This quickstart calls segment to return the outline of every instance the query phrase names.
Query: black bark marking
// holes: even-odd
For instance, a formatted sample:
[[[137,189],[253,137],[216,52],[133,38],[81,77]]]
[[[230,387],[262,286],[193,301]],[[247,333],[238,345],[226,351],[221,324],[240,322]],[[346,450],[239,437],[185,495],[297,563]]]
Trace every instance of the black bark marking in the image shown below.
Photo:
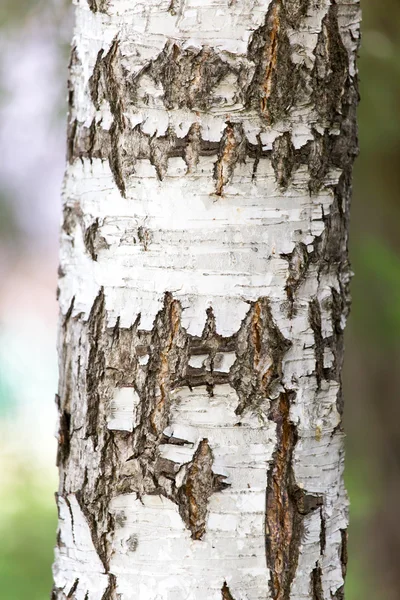
[[[316,365],[316,370],[315,368],[318,388],[319,390],[321,383],[324,378],[324,353],[325,343],[322,335],[321,312],[321,306],[316,298],[309,303],[309,321],[314,334],[314,349]]]
[[[268,299],[262,298],[253,303],[237,335],[237,359],[230,371],[230,380],[232,385],[236,390],[240,399],[240,403],[237,409],[237,414],[242,414],[245,409],[249,408],[256,409],[265,403],[266,399],[273,389],[274,385],[280,382],[282,374],[282,360],[290,345],[280,332],[273,320]]]
[[[320,542],[320,548],[321,556],[324,556],[326,548],[326,522],[325,517],[323,512],[323,508],[321,508],[321,521]]]
[[[340,561],[342,568],[342,575],[344,579],[346,577],[348,560],[348,552],[347,548],[348,542],[348,535],[347,530],[343,529],[341,531],[340,529],[341,537],[340,560]]]
[[[67,599],[69,599],[73,598],[75,592],[79,584],[79,578],[76,578],[73,585],[72,586],[67,595]]]
[[[273,600],[289,600],[291,587],[297,568],[301,541],[304,530],[304,517],[322,506],[323,501],[321,497],[308,494],[296,485],[293,470],[293,455],[297,440],[297,431],[290,419],[289,411],[292,393],[284,392],[271,405],[270,418],[277,426],[277,444],[269,470],[266,500],[266,546],[267,564],[270,571],[270,589]]]
[[[64,465],[67,461],[69,457],[70,451],[71,429],[71,417],[70,413],[65,410],[61,412],[60,420],[58,436],[58,444],[56,464],[57,466]]]
[[[321,118],[329,125],[333,124],[342,111],[342,100],[348,75],[348,69],[349,59],[340,34],[338,22],[338,6],[333,2],[322,22],[322,28],[315,51],[315,63],[312,76],[313,102]]]
[[[321,568],[318,564],[313,570],[311,574],[311,588],[312,600],[324,600],[324,597],[322,585],[322,572]]]

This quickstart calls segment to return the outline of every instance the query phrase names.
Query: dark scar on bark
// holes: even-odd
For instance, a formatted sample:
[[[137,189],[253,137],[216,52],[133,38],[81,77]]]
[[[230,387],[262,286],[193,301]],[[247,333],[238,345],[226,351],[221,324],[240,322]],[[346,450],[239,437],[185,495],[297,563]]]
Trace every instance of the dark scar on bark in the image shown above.
[[[60,418],[60,422],[58,436],[58,447],[57,454],[56,465],[59,466],[66,463],[69,457],[70,452],[71,428],[71,417],[70,413],[65,410],[62,410]]]
[[[310,257],[306,245],[301,242],[296,244],[294,250],[289,254],[280,255],[288,261],[288,275],[285,288],[289,304],[288,316],[291,318],[295,315],[295,301],[296,293],[301,284],[305,281],[310,261]]]
[[[101,236],[99,232],[100,228],[100,223],[97,217],[90,226],[86,230],[84,234],[84,242],[85,248],[88,253],[91,257],[93,261],[97,261],[97,258],[99,250],[109,248],[109,245],[103,236]]]
[[[79,578],[76,578],[73,585],[72,586],[67,595],[67,599],[69,599],[73,598],[75,592],[79,584]]]
[[[324,597],[322,583],[322,571],[320,566],[318,564],[313,570],[311,574],[311,590],[312,600],[324,600]]]
[[[214,474],[212,470],[213,457],[212,452],[207,439],[203,439],[200,443],[198,448],[191,462],[183,484],[180,488],[177,497],[180,515],[191,532],[192,539],[199,540],[203,537],[206,527],[206,521],[208,510],[208,501],[211,495],[216,492],[224,489],[229,486],[223,482],[224,477]]]
[[[234,599],[226,582],[224,582],[221,592],[222,596],[222,600],[234,600]]]
[[[322,27],[315,51],[315,62],[312,75],[313,100],[319,114],[329,125],[333,124],[341,112],[343,94],[349,74],[349,58],[341,37],[338,21],[338,5],[334,2],[330,6],[327,14],[322,21]]]
[[[270,420],[276,423],[277,431],[277,443],[268,474],[268,483],[266,497],[266,547],[267,565],[270,571],[270,589],[273,600],[289,600],[291,587],[297,568],[301,541],[304,531],[304,517],[322,506],[323,500],[321,496],[308,494],[297,486],[295,482],[293,468],[293,455],[297,440],[297,431],[289,416],[292,393],[284,391],[277,400],[271,403]]]
[[[282,375],[282,364],[283,358],[291,345],[289,341],[285,339],[273,319],[268,298],[261,298],[257,301],[250,304],[250,308],[236,336],[237,349],[236,350],[237,358],[230,371],[230,381],[239,396],[239,404],[235,412],[240,415],[247,409],[257,409],[265,404],[265,400],[273,390],[275,385],[280,382]]]
[[[106,589],[103,595],[101,600],[114,600],[117,587],[117,583],[115,575],[111,574],[108,574],[109,581]]]
[[[255,65],[255,71],[250,85],[246,92],[246,102],[248,107],[255,109],[266,122],[270,125],[280,119],[287,113],[294,103],[296,96],[298,84],[298,72],[291,58],[292,51],[290,45],[288,34],[288,18],[286,4],[280,0],[273,0],[269,6],[264,24],[252,34],[248,48],[248,57]],[[293,21],[294,12],[290,17]]]
[[[230,181],[236,165],[241,162],[245,161],[246,148],[245,135],[241,124],[233,124],[228,122],[223,134],[221,141],[219,155],[214,170],[214,178],[216,182],[216,196],[222,196],[224,188]]]

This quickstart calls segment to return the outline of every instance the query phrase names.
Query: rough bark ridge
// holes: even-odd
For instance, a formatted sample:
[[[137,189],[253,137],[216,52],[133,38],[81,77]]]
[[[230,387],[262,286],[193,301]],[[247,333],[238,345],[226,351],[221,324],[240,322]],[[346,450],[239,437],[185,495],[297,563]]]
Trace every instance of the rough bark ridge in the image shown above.
[[[143,3],[114,0],[78,0],[68,88],[69,120],[59,279],[60,324],[59,443],[59,520],[52,600],[342,600],[346,561],[347,500],[343,484],[343,452],[341,372],[344,328],[349,307],[347,237],[352,165],[357,152],[356,107],[358,99],[355,61],[359,36],[358,0],[153,0]]]

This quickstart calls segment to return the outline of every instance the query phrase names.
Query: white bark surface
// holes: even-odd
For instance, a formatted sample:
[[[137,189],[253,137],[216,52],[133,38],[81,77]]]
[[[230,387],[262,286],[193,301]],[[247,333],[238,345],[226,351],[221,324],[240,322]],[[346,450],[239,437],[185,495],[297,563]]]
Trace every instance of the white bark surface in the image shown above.
[[[356,56],[359,34],[359,10],[357,1],[209,0],[92,1],[91,7],[83,0],[77,4],[70,87],[69,163],[66,170],[60,268],[60,450],[59,531],[54,570],[54,598],[84,600],[337,600],[343,597],[347,503],[343,482],[343,444],[340,371],[348,300],[347,224],[351,166],[355,152]]]

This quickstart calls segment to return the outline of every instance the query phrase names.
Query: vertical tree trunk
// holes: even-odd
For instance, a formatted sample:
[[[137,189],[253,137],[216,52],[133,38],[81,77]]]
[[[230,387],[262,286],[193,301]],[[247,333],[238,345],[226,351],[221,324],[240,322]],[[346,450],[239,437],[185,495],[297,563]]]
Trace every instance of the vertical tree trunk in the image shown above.
[[[357,151],[355,112],[357,101],[356,53],[359,39],[359,6],[354,0],[104,0],[79,0],[70,68],[68,154],[64,193],[59,296],[61,310],[59,411],[59,526],[54,575],[53,600],[342,600],[346,560],[347,499],[343,484],[343,452],[341,370],[350,273],[347,254],[347,235],[352,163]]]

